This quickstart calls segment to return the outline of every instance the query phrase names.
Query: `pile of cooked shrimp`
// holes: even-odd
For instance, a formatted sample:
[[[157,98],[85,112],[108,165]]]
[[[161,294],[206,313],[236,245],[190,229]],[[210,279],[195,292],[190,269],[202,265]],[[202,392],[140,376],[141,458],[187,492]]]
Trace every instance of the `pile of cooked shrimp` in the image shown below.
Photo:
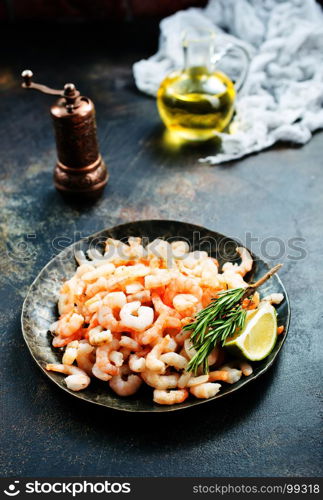
[[[248,286],[243,277],[252,267],[253,262],[248,250],[238,246],[237,251],[241,258],[241,264],[224,263],[220,274],[217,260],[202,251],[190,252],[187,243],[182,241],[168,242],[158,238],[144,247],[141,238],[130,237],[127,244],[113,239],[107,239],[104,255],[95,249],[89,249],[86,255],[79,251],[76,258],[79,265],[74,276],[63,284],[58,299],[59,318],[50,328],[54,335],[53,346],[64,351],[61,364],[47,364],[46,369],[67,375],[65,381],[68,388],[74,391],[85,389],[93,376],[107,383],[115,393],[123,397],[135,394],[143,383],[153,387],[153,401],[164,406],[183,402],[191,394],[197,398],[209,398],[217,394],[221,386],[218,381],[230,384],[237,382],[243,376],[249,376],[253,369],[248,363],[239,361],[228,361],[222,348],[218,346],[212,351],[208,359],[210,370],[208,374],[186,372],[186,366],[195,353],[189,338],[191,332],[182,330],[184,326],[192,322],[196,313],[207,306],[220,290]],[[260,296],[256,293],[245,307],[257,307]]]

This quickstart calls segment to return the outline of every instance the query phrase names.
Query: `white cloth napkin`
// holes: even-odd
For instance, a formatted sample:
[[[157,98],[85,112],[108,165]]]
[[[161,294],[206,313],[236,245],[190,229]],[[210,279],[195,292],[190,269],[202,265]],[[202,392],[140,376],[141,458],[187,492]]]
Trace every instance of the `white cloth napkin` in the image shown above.
[[[314,0],[210,0],[205,9],[193,8],[179,12],[163,20],[160,24],[160,39],[158,53],[146,60],[142,60],[134,64],[133,68],[136,85],[141,91],[155,96],[161,82],[168,73],[183,66],[183,57],[181,44],[182,34],[185,29],[195,30],[212,29],[218,33],[217,41],[222,46],[231,41],[249,48],[252,59],[247,81],[236,102],[236,114],[231,127],[232,133],[228,134],[223,133],[219,134],[222,140],[222,153],[199,160],[213,164],[217,164],[242,157],[246,155],[266,148],[278,141],[288,141],[303,144],[309,141],[313,131],[323,127],[323,11]],[[232,78],[237,67],[237,62],[227,56],[224,60],[224,69]]]

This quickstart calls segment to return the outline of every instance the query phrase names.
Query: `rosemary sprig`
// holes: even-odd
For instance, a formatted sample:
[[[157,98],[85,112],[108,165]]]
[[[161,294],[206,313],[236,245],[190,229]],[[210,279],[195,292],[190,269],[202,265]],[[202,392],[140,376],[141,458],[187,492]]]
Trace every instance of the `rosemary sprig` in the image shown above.
[[[238,288],[219,292],[217,297],[212,299],[210,304],[196,315],[194,322],[185,326],[183,330],[191,330],[190,339],[194,348],[198,352],[192,357],[185,371],[190,371],[196,374],[199,367],[201,366],[204,373],[208,373],[209,369],[208,362],[208,356],[219,341],[223,345],[226,339],[240,332],[245,325],[246,317],[246,310],[242,308],[242,300],[255,292],[254,291],[280,269],[281,265],[277,265],[265,274],[260,280],[246,288]]]

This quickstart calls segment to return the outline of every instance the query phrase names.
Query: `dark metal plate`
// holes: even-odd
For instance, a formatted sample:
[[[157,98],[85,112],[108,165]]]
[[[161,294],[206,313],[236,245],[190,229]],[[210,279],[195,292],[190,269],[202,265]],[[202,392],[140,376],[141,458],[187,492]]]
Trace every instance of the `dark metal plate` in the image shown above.
[[[148,387],[142,387],[136,395],[126,398],[121,398],[111,391],[107,383],[94,379],[86,390],[79,392],[70,391],[65,385],[63,376],[53,372],[48,372],[43,368],[46,363],[61,362],[62,352],[51,347],[51,336],[48,332],[49,325],[57,319],[57,303],[58,293],[63,281],[74,274],[76,267],[76,262],[74,256],[76,250],[87,250],[90,245],[100,245],[108,236],[117,239],[125,239],[129,236],[139,236],[147,238],[151,241],[156,238],[176,239],[183,239],[189,242],[192,250],[206,250],[219,260],[220,265],[227,261],[234,261],[239,259],[235,249],[239,242],[208,229],[188,223],[168,220],[146,220],[128,223],[107,229],[83,239],[67,248],[50,261],[41,271],[31,286],[24,302],[21,319],[24,338],[34,359],[46,375],[63,390],[80,399],[100,405],[119,410],[142,412],[156,412],[173,411],[186,408],[220,398],[235,391],[254,380],[262,374],[272,365],[284,342],[287,334],[290,317],[290,308],[287,293],[277,274],[261,287],[260,291],[262,295],[277,292],[283,293],[286,299],[278,307],[279,325],[284,325],[285,329],[284,335],[280,335],[272,352],[264,361],[253,363],[254,373],[250,376],[232,385],[223,384],[220,392],[214,397],[207,400],[199,400],[191,397],[181,404],[172,406],[159,406],[152,401],[152,389]],[[249,280],[254,281],[263,275],[268,269],[268,265],[258,257],[254,256],[255,262],[252,270],[249,276]]]

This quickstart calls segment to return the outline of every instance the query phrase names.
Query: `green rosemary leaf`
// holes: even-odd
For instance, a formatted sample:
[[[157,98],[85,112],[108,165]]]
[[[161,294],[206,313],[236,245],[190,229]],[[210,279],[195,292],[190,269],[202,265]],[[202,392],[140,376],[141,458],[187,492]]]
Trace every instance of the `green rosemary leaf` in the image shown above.
[[[209,371],[208,362],[208,357],[218,342],[223,344],[227,338],[233,335],[244,326],[246,316],[246,312],[241,306],[240,302],[245,292],[244,288],[239,288],[220,292],[216,298],[212,299],[210,304],[196,315],[195,321],[190,324],[185,326],[184,330],[191,331],[190,339],[196,352],[190,361],[187,367],[187,371],[191,371],[196,374],[199,367],[201,366],[205,374]]]

